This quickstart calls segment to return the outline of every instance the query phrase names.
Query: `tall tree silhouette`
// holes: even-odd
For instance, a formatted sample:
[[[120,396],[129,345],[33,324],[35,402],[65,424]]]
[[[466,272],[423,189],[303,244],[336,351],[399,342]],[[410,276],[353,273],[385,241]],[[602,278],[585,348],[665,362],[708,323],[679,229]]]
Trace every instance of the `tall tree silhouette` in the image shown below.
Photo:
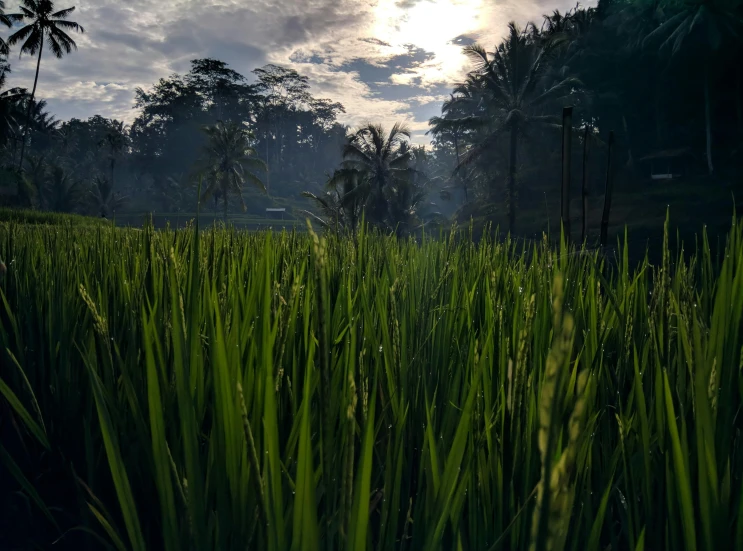
[[[5,14],[5,4],[4,0],[0,0],[0,24],[4,25],[10,29],[17,17],[16,15]],[[0,37],[0,55],[7,56],[9,52],[9,47],[7,43],[4,38]]]
[[[709,174],[713,174],[714,168],[712,158],[712,127],[710,82],[712,78],[711,72],[715,69],[715,61],[714,57],[729,40],[738,38],[743,30],[743,17],[725,0],[689,0],[678,6],[672,6],[669,16],[653,31],[646,36],[643,43],[655,47],[660,43],[660,50],[666,52],[670,51],[670,58],[685,57],[684,61],[690,60],[700,70],[703,87],[706,151],[706,156]]]
[[[208,127],[204,130],[208,138],[204,159],[199,171],[207,180],[207,187],[200,200],[205,201],[212,197],[223,199],[225,222],[227,214],[228,198],[230,193],[237,195],[245,211],[246,207],[242,193],[242,187],[249,182],[265,192],[265,186],[258,176],[254,175],[254,170],[265,170],[266,166],[264,162],[258,158],[251,144],[253,136],[243,125],[233,122],[224,123],[220,121],[216,125]]]
[[[479,44],[464,47],[464,53],[476,64],[475,68],[468,76],[467,81],[456,90],[454,99],[445,104],[444,117],[436,117],[430,120],[433,135],[468,126],[478,137],[460,161],[460,166],[474,162],[491,153],[496,144],[507,134],[509,139],[508,214],[510,231],[514,232],[516,219],[516,180],[518,145],[519,137],[525,134],[529,126],[536,124],[554,125],[559,122],[554,116],[542,114],[544,107],[550,103],[560,101],[582,84],[575,78],[561,76],[556,80],[550,78],[551,62],[556,51],[564,40],[564,35],[558,34],[555,39],[548,40],[541,44],[533,39],[532,25],[522,30],[513,22],[508,25],[509,34],[493,53],[489,53]],[[448,111],[456,109],[471,114],[461,117],[446,118]]]
[[[103,218],[107,218],[112,213],[114,213],[124,205],[125,198],[117,193],[113,189],[113,184],[105,177],[99,176],[93,179],[93,184],[89,192],[89,201],[91,210],[99,215]]]
[[[114,186],[115,168],[117,159],[122,155],[128,146],[129,140],[127,129],[124,123],[120,121],[114,120],[109,122],[109,127],[103,137],[99,142],[99,147],[105,150],[108,156],[108,160],[110,172],[110,180],[112,187]]]
[[[43,187],[40,191],[43,193],[43,200],[42,207],[56,212],[76,212],[81,208],[85,195],[85,189],[81,181],[76,178],[75,175],[69,172],[62,167],[57,165],[53,165],[48,169]]]
[[[362,173],[355,169],[347,168],[342,168],[335,171],[329,178],[326,184],[326,192],[322,195],[318,195],[309,191],[303,191],[301,195],[314,201],[316,206],[326,218],[325,221],[311,212],[303,211],[317,221],[324,227],[336,229],[343,229],[355,232],[361,219],[365,204],[369,195],[369,186]]]
[[[34,55],[38,54],[35,78],[27,113],[20,158],[19,167],[22,167],[25,152],[27,135],[30,124],[31,110],[38,82],[41,60],[45,42],[56,58],[60,58],[78,48],[75,42],[65,31],[85,32],[83,27],[67,18],[74,12],[75,7],[68,8],[57,11],[52,0],[22,0],[21,13],[7,16],[14,21],[24,21],[28,20],[28,24],[10,36],[8,40],[10,46],[21,43],[21,54]]]
[[[387,133],[381,125],[369,124],[349,135],[343,150],[343,168],[356,170],[364,175],[363,178],[368,182],[369,192],[369,200],[367,212],[372,222],[382,223],[388,219],[389,212],[387,200],[391,189],[409,176],[409,163],[412,158],[411,150],[405,146],[410,138],[410,130],[405,126],[398,123]]]

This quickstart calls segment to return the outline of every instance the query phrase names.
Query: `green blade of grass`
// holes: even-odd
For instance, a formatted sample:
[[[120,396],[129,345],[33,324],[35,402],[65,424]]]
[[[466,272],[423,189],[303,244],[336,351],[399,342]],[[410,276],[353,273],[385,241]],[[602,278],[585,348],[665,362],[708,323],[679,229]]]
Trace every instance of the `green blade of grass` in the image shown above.
[[[310,341],[310,345],[308,353],[301,411],[301,422],[296,484],[296,493],[294,503],[294,514],[292,536],[292,551],[308,551],[319,549],[319,528],[317,518],[317,507],[315,493],[315,476],[313,467],[312,444],[310,429],[312,373],[312,367],[314,359],[314,341]]]
[[[118,432],[109,413],[104,390],[98,374],[88,359],[88,355],[82,354],[89,375],[104,444],[111,474],[129,538],[132,551],[145,551],[146,547],[130,483],[121,453],[118,438]]]
[[[663,371],[663,380],[665,403],[668,419],[668,426],[670,437],[674,470],[676,481],[681,518],[684,534],[684,546],[689,551],[695,551],[697,547],[693,505],[692,500],[691,484],[685,462],[685,457],[680,440],[667,372]]]
[[[362,551],[367,549],[367,538],[369,525],[370,489],[373,463],[374,442],[375,413],[377,398],[377,378],[375,373],[372,385],[372,392],[369,403],[357,473],[347,545],[348,551]]]
[[[159,372],[155,359],[152,340],[156,338],[156,332],[145,319],[144,321],[145,333],[144,337],[146,370],[147,374],[147,388],[152,449],[156,476],[155,479],[160,501],[164,547],[167,551],[174,551],[181,548],[178,539],[178,520],[176,516],[175,498],[172,483],[172,476],[170,462],[170,454],[168,450],[159,377]]]

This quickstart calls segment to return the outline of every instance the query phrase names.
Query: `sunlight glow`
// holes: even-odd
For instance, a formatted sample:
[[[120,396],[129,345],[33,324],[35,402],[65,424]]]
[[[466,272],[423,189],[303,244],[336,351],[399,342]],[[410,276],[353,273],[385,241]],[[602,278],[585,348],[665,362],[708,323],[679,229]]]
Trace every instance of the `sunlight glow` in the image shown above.
[[[394,53],[401,54],[407,51],[407,45],[419,47],[433,54],[433,58],[407,73],[393,76],[393,81],[403,83],[415,77],[422,77],[424,84],[440,82],[451,82],[458,79],[465,61],[462,51],[462,45],[453,41],[459,36],[477,31],[481,26],[480,16],[483,0],[418,0],[380,0],[375,9],[375,22],[372,28],[372,36],[389,44]]]

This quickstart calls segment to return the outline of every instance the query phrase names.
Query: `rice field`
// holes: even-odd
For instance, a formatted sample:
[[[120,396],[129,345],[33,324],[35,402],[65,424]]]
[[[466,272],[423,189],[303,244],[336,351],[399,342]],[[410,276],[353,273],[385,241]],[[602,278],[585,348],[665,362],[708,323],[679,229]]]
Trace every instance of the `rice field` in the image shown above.
[[[743,234],[734,219],[725,252],[713,257],[703,234],[683,252],[666,230],[661,263],[630,264],[628,247],[621,242],[615,259],[545,243],[526,246],[490,237],[471,243],[466,232],[402,241],[364,231],[353,237],[320,236],[310,232],[255,233],[224,229],[138,230],[96,226],[0,225],[0,257],[8,266],[0,288],[0,496],[3,512],[1,549],[232,550],[626,550],[716,550],[743,549],[743,443],[740,410],[743,393]]]

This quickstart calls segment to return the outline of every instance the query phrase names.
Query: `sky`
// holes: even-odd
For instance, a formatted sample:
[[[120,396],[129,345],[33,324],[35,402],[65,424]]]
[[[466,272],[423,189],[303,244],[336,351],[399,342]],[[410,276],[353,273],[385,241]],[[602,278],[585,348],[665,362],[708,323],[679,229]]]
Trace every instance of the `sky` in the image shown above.
[[[575,0],[56,0],[57,9],[77,6],[71,19],[85,27],[85,34],[74,36],[79,50],[60,60],[48,55],[43,58],[37,96],[47,100],[52,113],[59,119],[86,118],[96,114],[131,122],[137,114],[133,108],[135,88],[149,88],[161,77],[188,71],[191,59],[210,57],[220,59],[245,76],[252,77],[251,71],[270,62],[292,68],[309,78],[312,95],[341,102],[347,111],[340,121],[353,127],[368,122],[379,122],[389,127],[396,122],[406,122],[413,132],[413,142],[425,144],[428,118],[439,114],[442,101],[469,68],[461,47],[478,41],[491,51],[506,31],[507,22],[513,20],[522,25],[556,9],[563,12],[575,5]],[[32,88],[36,60],[25,56],[19,59],[16,48],[9,58],[13,70],[7,85]],[[14,12],[14,0],[6,0],[6,13]]]

